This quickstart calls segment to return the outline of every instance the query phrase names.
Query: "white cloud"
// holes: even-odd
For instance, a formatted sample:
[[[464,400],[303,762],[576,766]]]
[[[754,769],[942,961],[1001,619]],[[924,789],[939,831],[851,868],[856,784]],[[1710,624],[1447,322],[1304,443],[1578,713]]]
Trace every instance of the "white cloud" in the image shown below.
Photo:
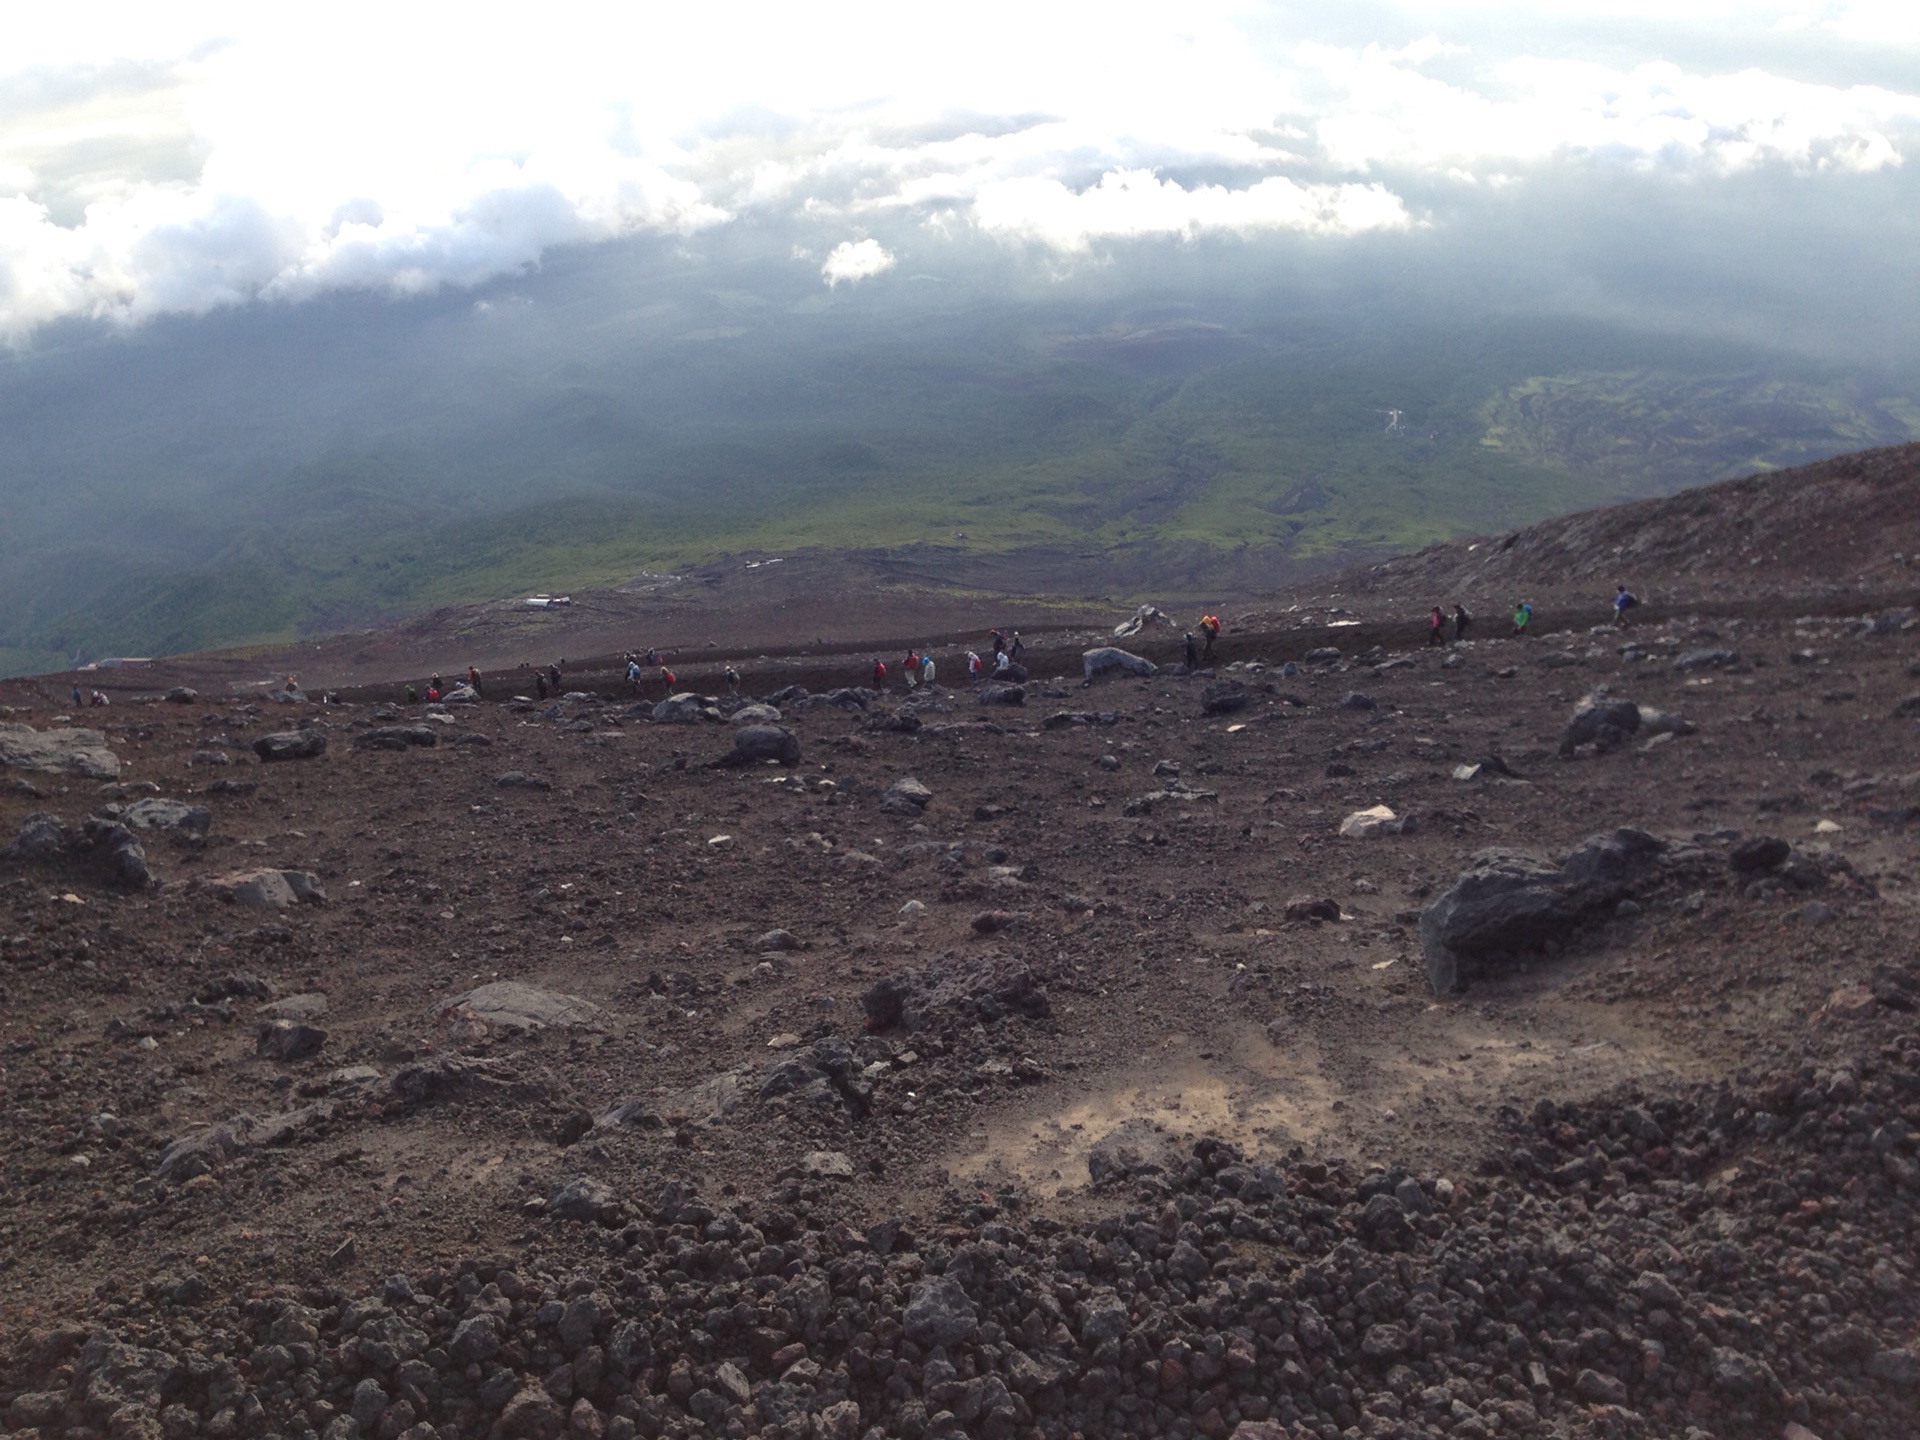
[[[819,270],[830,288],[844,282],[853,283],[879,274],[895,266],[896,258],[871,237],[856,241],[844,241],[832,248]]]
[[[1472,194],[1571,161],[1726,174],[1763,166],[1842,175],[1895,168],[1920,137],[1920,96],[1773,72],[1746,57],[1778,54],[1780,32],[1814,31],[1861,54],[1920,39],[1920,12],[1905,0],[1412,0],[1374,14],[1375,44],[1332,33],[1362,25],[1331,7],[1297,3],[982,0],[965,13],[856,0],[831,7],[718,0],[700,7],[563,6],[524,26],[487,26],[453,5],[379,6],[342,0],[322,25],[275,7],[220,5],[48,7],[13,21],[0,93],[0,336],[18,337],[61,315],[125,320],[346,287],[406,293],[474,283],[535,265],[549,248],[647,232],[688,236],[743,215],[792,226],[802,248],[830,227],[878,236],[836,248],[821,272],[830,285],[911,246],[914,224],[1077,252],[1138,237],[1301,231],[1337,236],[1415,224],[1401,191],[1422,176]],[[1662,60],[1664,25],[1710,21],[1726,34],[1724,65]],[[1529,17],[1516,34],[1571,37],[1526,53],[1467,50],[1462,35],[1501,34],[1506,13]],[[1622,61],[1617,27],[1605,53],[1581,54],[1582,25],[1626,16],[1645,58]]]
[[[1284,177],[1270,177],[1240,190],[1205,184],[1188,189],[1145,171],[1110,170],[1097,184],[1076,192],[1055,178],[1036,176],[986,186],[975,199],[974,213],[983,230],[1037,240],[1063,250],[1085,250],[1094,239],[1168,234],[1190,238],[1204,231],[1252,232],[1273,229],[1335,234],[1408,227],[1412,221],[1402,201],[1379,184],[1302,185]]]

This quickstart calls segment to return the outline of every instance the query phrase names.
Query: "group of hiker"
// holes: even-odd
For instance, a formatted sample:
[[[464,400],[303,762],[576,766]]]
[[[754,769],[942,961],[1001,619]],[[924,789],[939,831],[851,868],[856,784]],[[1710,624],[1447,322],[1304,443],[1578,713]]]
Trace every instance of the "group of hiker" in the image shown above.
[[[1024,642],[1017,630],[1006,630],[995,628],[988,635],[989,658],[984,659],[978,651],[970,649],[964,655],[969,682],[976,682],[984,678],[1011,679],[1025,649]],[[912,646],[899,665],[906,689],[929,688],[935,684],[937,668],[931,653]],[[870,674],[872,686],[877,691],[886,689],[889,671],[885,661],[877,656],[872,659]]]
[[[965,656],[968,681],[1009,678],[1025,650],[1019,631],[996,628],[988,633],[989,660],[970,648]],[[650,647],[645,652],[627,651],[622,656],[626,678],[636,696],[642,693],[647,672],[654,670],[670,696],[680,682],[657,649]],[[1222,625],[1218,615],[1207,613],[1183,637],[1183,657],[1190,672],[1212,661]],[[1427,645],[1442,646],[1466,640],[1474,619],[1459,602],[1454,604],[1451,616],[1437,603],[1429,611]],[[912,646],[899,664],[906,689],[933,688],[938,671],[932,654]],[[522,664],[521,670],[531,669],[538,699],[559,698],[563,693],[563,677],[558,662],[543,669]],[[1511,635],[1518,637],[1529,633],[1535,610],[1529,600],[1516,600],[1511,616]],[[1642,602],[1622,583],[1612,599],[1615,623],[1624,627],[1628,612]],[[871,677],[874,690],[886,689],[889,667],[877,656],[872,660]],[[424,697],[431,704],[447,697],[441,677],[437,673],[429,678]],[[464,682],[476,698],[484,698],[482,675],[469,665]],[[106,697],[97,690],[85,698],[76,685],[73,691],[73,704],[105,705]],[[742,677],[732,665],[727,665],[723,677],[730,694],[738,695]],[[413,685],[405,689],[409,704],[421,698]]]
[[[1218,616],[1210,613],[1202,616],[1197,626],[1198,640],[1194,631],[1187,631],[1183,637],[1183,657],[1188,670],[1193,670],[1214,658],[1215,645],[1221,630],[1221,623]]]
[[[1449,620],[1441,606],[1435,604],[1428,613],[1428,646],[1449,644],[1448,631]],[[1615,625],[1625,627],[1629,610],[1639,606],[1642,601],[1623,584],[1618,584],[1612,602]],[[1511,617],[1511,634],[1517,638],[1529,633],[1535,610],[1530,601],[1522,599],[1515,602]],[[1473,619],[1461,604],[1456,603],[1451,618],[1451,642],[1457,643],[1465,638]]]

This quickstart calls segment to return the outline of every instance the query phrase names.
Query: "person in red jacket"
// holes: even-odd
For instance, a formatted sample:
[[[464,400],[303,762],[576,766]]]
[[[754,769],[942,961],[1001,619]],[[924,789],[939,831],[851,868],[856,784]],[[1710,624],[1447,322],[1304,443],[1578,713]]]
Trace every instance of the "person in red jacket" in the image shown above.
[[[877,691],[884,690],[887,672],[884,663],[878,657],[873,660],[872,675],[873,688]]]

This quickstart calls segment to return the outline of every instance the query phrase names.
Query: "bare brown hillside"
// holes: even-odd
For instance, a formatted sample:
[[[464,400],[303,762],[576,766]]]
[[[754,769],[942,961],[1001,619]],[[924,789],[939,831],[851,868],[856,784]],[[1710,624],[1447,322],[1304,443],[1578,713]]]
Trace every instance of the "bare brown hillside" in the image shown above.
[[[1920,1430],[1920,730],[1920,623],[1895,609],[1917,453],[1909,448],[1533,528],[1503,547],[1435,549],[1306,593],[1234,608],[1216,661],[1188,674],[1168,630],[1132,642],[1161,669],[1084,680],[1080,656],[1117,617],[1031,602],[781,578],[778,630],[689,650],[677,701],[571,658],[565,698],[535,701],[508,664],[474,704],[399,704],[461,617],[324,642],[359,665],[340,705],[274,701],[261,688],[286,657],[189,657],[152,671],[95,672],[115,703],[75,713],[60,681],[0,688],[0,1428],[13,1440],[298,1436],[340,1440],[953,1440],[1366,1440],[1370,1437],[1903,1440]],[[1542,633],[1425,647],[1411,596],[1446,583],[1540,596]],[[1573,570],[1576,552],[1633,543],[1649,605],[1626,632],[1594,627],[1614,570]],[[961,645],[1009,613],[1035,626],[1020,683],[969,684]],[[934,645],[938,684],[871,686],[857,625]],[[1836,504],[1885,519],[1869,534],[1822,528]]]

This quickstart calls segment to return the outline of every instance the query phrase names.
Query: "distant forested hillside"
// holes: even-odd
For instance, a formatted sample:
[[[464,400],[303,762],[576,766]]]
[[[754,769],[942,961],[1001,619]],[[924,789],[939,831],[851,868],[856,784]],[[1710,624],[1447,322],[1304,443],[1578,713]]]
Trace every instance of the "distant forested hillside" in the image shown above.
[[[1070,287],[1009,299],[937,279],[905,280],[882,295],[825,291],[780,272],[632,251],[610,278],[604,253],[473,294],[400,302],[349,299],[176,321],[113,337],[76,329],[0,363],[0,674],[112,654],[174,652],[344,627],[423,605],[606,582],[738,550],[942,543],[985,557],[1039,544],[1261,546],[1307,561],[1485,531],[1563,511],[1920,435],[1920,392],[1906,379],[1571,321],[1475,319],[1257,292],[1231,306]],[[1162,583],[1143,558],[1137,589]]]

